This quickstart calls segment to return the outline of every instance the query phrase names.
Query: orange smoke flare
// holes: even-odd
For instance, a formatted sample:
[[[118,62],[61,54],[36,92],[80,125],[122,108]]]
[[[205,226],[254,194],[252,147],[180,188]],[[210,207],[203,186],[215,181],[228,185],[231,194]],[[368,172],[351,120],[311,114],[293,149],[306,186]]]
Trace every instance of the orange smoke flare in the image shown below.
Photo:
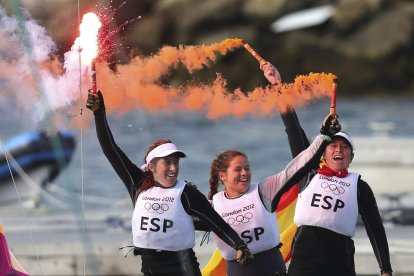
[[[336,115],[336,103],[337,87],[337,80],[336,76],[333,80],[333,89],[331,97],[330,116],[331,115]]]
[[[266,63],[266,60],[259,55],[248,43],[246,43],[243,41],[244,44],[243,45],[246,50],[255,58],[259,61],[260,64],[262,64]]]
[[[113,71],[100,62],[95,65],[99,71],[98,80],[101,89],[105,95],[105,101],[109,109],[114,109],[127,112],[134,109],[158,112],[191,111],[204,111],[209,119],[213,119],[225,116],[270,116],[278,112],[285,112],[288,106],[298,107],[303,106],[312,101],[324,97],[328,97],[332,94],[333,80],[336,76],[332,74],[320,74],[312,73],[306,76],[298,76],[293,83],[281,83],[273,86],[259,87],[251,91],[242,91],[238,89],[230,92],[227,88],[227,82],[219,73],[213,83],[189,84],[178,87],[165,86],[160,83],[161,78],[176,68],[179,64],[183,64],[190,73],[208,66],[217,59],[218,52],[223,55],[232,50],[243,45],[243,39],[227,39],[221,42],[210,45],[194,46],[181,46],[177,47],[165,46],[155,55],[148,57],[136,57],[128,64],[118,65]]]
[[[96,66],[94,58],[91,62],[91,79],[92,85],[91,89],[90,89],[92,93],[96,94],[97,93],[97,89],[96,72]]]

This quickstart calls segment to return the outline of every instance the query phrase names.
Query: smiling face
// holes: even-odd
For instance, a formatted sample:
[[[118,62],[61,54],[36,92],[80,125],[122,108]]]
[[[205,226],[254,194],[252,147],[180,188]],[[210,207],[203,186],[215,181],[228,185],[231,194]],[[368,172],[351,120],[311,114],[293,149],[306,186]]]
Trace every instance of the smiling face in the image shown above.
[[[227,194],[230,198],[239,196],[245,193],[249,188],[251,180],[251,174],[250,167],[248,159],[244,156],[239,155],[233,158],[229,163],[227,170],[223,172],[219,172],[219,176],[224,185]]]
[[[176,184],[179,172],[179,161],[180,157],[176,154],[173,154],[168,156],[160,158],[149,164],[148,167],[153,174],[155,182],[156,181],[165,187],[170,187]]]
[[[339,171],[343,169],[347,169],[352,161],[353,157],[352,149],[351,148],[347,141],[342,138],[335,138],[326,148],[323,157],[328,165],[332,170]]]

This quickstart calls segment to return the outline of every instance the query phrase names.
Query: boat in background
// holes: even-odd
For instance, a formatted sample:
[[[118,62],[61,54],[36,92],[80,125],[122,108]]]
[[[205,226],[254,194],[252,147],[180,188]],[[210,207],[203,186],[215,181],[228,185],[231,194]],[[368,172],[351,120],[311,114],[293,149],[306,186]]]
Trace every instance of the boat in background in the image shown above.
[[[42,131],[38,131],[23,133],[11,138],[3,144],[0,150],[0,205],[6,205],[15,202],[19,199],[24,202],[29,200],[42,191],[48,183],[52,182],[69,164],[75,151],[75,137],[71,132],[60,130],[53,133]]]

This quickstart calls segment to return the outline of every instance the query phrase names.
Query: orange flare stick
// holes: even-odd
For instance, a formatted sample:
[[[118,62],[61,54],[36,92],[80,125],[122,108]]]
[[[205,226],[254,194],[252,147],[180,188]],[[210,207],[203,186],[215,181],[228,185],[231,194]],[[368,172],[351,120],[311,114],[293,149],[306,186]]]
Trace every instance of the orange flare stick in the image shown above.
[[[96,71],[95,60],[92,60],[91,63],[91,77],[92,85],[91,89],[92,93],[96,94],[97,90],[96,73]]]
[[[245,45],[243,45],[248,52],[262,64],[268,62],[260,56],[247,42],[246,44],[243,40],[244,44]]]
[[[337,86],[337,79],[338,78],[334,77],[333,82],[333,89],[331,97],[330,114],[331,115],[336,115],[336,102]]]

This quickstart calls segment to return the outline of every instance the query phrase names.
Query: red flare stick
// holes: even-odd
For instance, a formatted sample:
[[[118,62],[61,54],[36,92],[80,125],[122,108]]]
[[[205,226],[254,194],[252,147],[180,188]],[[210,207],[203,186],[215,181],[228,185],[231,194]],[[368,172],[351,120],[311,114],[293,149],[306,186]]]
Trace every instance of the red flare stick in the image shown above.
[[[93,94],[96,94],[97,92],[97,88],[96,75],[96,71],[95,60],[92,60],[91,65],[91,76],[92,86],[90,90],[91,90]]]
[[[333,91],[331,97],[330,111],[330,115],[336,115],[336,102],[337,86],[337,80],[336,76],[333,80]]]
[[[260,64],[263,64],[267,62],[267,61],[260,56],[247,42],[246,44],[243,40],[244,45],[243,45],[248,52],[255,58],[259,61]]]

